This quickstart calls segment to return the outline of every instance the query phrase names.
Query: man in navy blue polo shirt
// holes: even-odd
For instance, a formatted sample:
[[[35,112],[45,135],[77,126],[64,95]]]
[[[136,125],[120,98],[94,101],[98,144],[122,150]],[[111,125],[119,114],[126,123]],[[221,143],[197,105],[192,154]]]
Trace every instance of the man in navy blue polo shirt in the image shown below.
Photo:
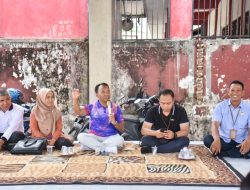
[[[174,103],[174,95],[173,91],[169,89],[164,89],[166,90],[161,91],[159,95],[159,105],[154,106],[149,110],[147,114],[141,130],[143,136],[141,144],[143,149],[141,149],[142,153],[147,153],[151,152],[151,147],[157,146],[157,152],[161,153],[165,153],[178,152],[184,147],[189,145],[188,133],[189,131],[189,121],[185,109],[179,105]]]
[[[228,94],[229,98],[219,103],[215,108],[212,117],[212,126],[211,130],[212,134],[205,137],[204,142],[205,146],[209,148],[214,155],[218,155],[227,157],[240,158],[240,157],[249,158],[250,142],[250,104],[242,100],[244,93],[244,84],[240,81],[235,80],[231,82]]]

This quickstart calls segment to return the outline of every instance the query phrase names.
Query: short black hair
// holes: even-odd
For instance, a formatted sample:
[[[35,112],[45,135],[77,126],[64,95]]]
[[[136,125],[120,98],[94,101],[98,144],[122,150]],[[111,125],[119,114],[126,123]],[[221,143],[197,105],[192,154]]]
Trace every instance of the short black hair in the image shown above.
[[[104,83],[100,83],[95,86],[95,93],[97,94],[100,86],[104,86],[109,87],[109,85],[108,84],[103,82]]]
[[[161,91],[160,90],[159,97],[159,99],[161,95],[170,95],[174,100],[174,92],[170,89],[165,89]]]
[[[240,190],[249,190],[250,188],[250,172],[249,172],[246,177],[242,180],[240,187]]]
[[[1,87],[0,90],[0,96],[10,96],[7,90],[7,88],[3,87]]]
[[[242,90],[244,90],[244,86],[243,82],[242,82],[238,80],[235,80],[231,82],[229,87],[233,84],[237,84],[241,86],[242,88]]]

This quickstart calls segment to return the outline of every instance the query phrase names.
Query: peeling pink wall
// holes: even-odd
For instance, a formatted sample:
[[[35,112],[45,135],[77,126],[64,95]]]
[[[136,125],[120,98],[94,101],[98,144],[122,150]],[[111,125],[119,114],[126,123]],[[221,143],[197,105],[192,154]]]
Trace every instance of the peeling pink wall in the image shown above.
[[[146,85],[145,84],[144,92],[149,95],[159,94],[157,93],[159,92],[158,85],[160,81],[162,85],[162,87],[171,89],[174,91],[175,95],[175,99],[178,101],[183,101],[186,97],[186,93],[185,89],[180,89],[179,84],[180,79],[184,78],[189,75],[188,74],[188,55],[182,54],[180,54],[180,67],[178,68],[177,64],[177,59],[176,54],[175,54],[164,62],[164,67],[160,65],[156,58],[154,56],[150,57],[148,57],[150,63],[146,66],[141,66],[138,73],[143,79]],[[147,55],[144,56],[147,57]]]
[[[192,0],[171,0],[170,5],[170,38],[173,39],[190,39],[191,37],[192,16]]]
[[[249,99],[250,97],[250,86],[249,88],[250,80],[249,70],[250,68],[250,46],[248,45],[242,45],[237,48],[233,51],[233,45],[222,45],[216,51],[212,53],[211,60],[212,76],[211,83],[212,91],[214,94],[218,94],[221,99],[226,98],[227,96],[227,89],[230,82],[234,80],[238,80],[242,81],[245,85],[245,99]]]
[[[189,68],[189,55],[186,47],[192,47],[182,42],[177,41],[175,42],[153,42],[137,43],[136,45],[133,43],[119,43],[113,44],[113,62],[112,83],[114,91],[111,93],[116,97],[120,98],[122,94],[126,97],[134,97],[138,91],[138,87],[139,81],[142,81],[142,87],[144,94],[150,96],[158,94],[160,86],[161,89],[169,88],[173,90],[175,94],[175,99],[180,102],[183,102],[187,96],[187,88],[182,88],[180,85],[180,80],[184,79],[188,76]]]
[[[193,40],[183,40],[155,41],[140,43],[113,42],[112,89],[112,94],[116,97],[118,101],[122,102],[124,97],[125,101],[136,94],[139,81],[143,82],[141,86],[145,94],[152,95],[158,93],[158,84],[161,83],[161,89],[170,88],[175,92],[176,98],[185,108],[188,114],[190,121],[190,129],[189,136],[191,140],[203,140],[205,136],[211,132],[211,115],[215,106],[218,102],[226,97],[228,89],[228,84],[233,80],[241,80],[245,85],[245,94],[244,99],[250,99],[250,89],[249,85],[250,81],[250,40],[246,39],[232,40],[216,39],[218,40],[203,40],[195,39]],[[201,87],[198,78],[204,78],[204,87],[204,94],[202,94],[202,100],[198,101],[195,92],[197,86]],[[125,109],[125,113],[132,114],[133,109]],[[203,70],[197,67],[203,63]],[[201,76],[199,71],[202,70]]]
[[[0,87],[4,82],[7,88],[16,88],[22,91],[24,95],[24,102],[31,102],[36,96],[36,91],[42,87],[52,88],[56,92],[60,109],[65,113],[68,113],[71,107],[69,99],[70,95],[70,89],[77,88],[82,91],[82,102],[86,101],[88,93],[85,89],[88,89],[88,40],[77,40],[65,42],[52,42],[52,40],[40,42],[36,40],[23,40],[23,42],[14,40],[8,40],[0,40]]]
[[[0,0],[0,37],[5,38],[41,38],[64,39],[66,38],[71,39],[73,38],[82,39],[88,36],[88,0],[10,0]]]

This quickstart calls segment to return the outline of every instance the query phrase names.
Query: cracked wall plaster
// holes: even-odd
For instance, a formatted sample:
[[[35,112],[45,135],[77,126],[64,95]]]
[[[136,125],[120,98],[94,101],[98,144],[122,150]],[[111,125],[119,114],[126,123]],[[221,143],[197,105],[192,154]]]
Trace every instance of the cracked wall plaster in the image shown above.
[[[66,40],[62,41],[28,40],[23,41],[17,40],[0,40],[0,83],[6,83],[8,87],[14,87],[19,89],[24,93],[26,102],[30,102],[35,99],[37,90],[43,87],[51,88],[56,92],[59,106],[64,115],[64,124],[67,126],[70,122],[72,126],[72,121],[68,113],[72,113],[71,92],[72,88],[79,88],[82,93],[80,100],[83,104],[88,102],[88,39],[80,41]]]
[[[190,120],[190,131],[189,135],[192,140],[202,140],[206,134],[210,133],[211,119],[211,115],[216,104],[226,97],[229,81],[236,79],[242,80],[248,85],[250,78],[248,74],[250,64],[249,60],[250,52],[250,40],[201,40],[204,44],[204,84],[203,88],[204,92],[200,103],[197,102],[194,96],[194,87],[198,84],[195,80],[196,57],[195,50],[196,39],[188,41],[171,41],[163,42],[155,41],[145,42],[117,42],[113,43],[113,50],[112,83],[114,99],[118,101],[123,101],[130,97],[134,97],[138,90],[139,81],[143,81],[142,85],[146,95],[152,95],[158,92],[160,83],[162,88],[169,88],[173,89],[179,101],[186,109]],[[247,92],[244,98],[248,100],[250,96],[250,88],[246,88]],[[231,74],[236,71],[237,75]],[[236,69],[235,65],[239,65]],[[229,69],[233,67],[233,71]]]

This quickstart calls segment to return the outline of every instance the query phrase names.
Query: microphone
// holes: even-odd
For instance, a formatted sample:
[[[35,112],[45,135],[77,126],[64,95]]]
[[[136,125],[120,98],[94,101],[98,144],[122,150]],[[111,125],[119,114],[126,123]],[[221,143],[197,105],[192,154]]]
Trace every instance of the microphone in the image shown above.
[[[111,103],[110,101],[107,101],[108,111],[109,114],[112,114]]]

